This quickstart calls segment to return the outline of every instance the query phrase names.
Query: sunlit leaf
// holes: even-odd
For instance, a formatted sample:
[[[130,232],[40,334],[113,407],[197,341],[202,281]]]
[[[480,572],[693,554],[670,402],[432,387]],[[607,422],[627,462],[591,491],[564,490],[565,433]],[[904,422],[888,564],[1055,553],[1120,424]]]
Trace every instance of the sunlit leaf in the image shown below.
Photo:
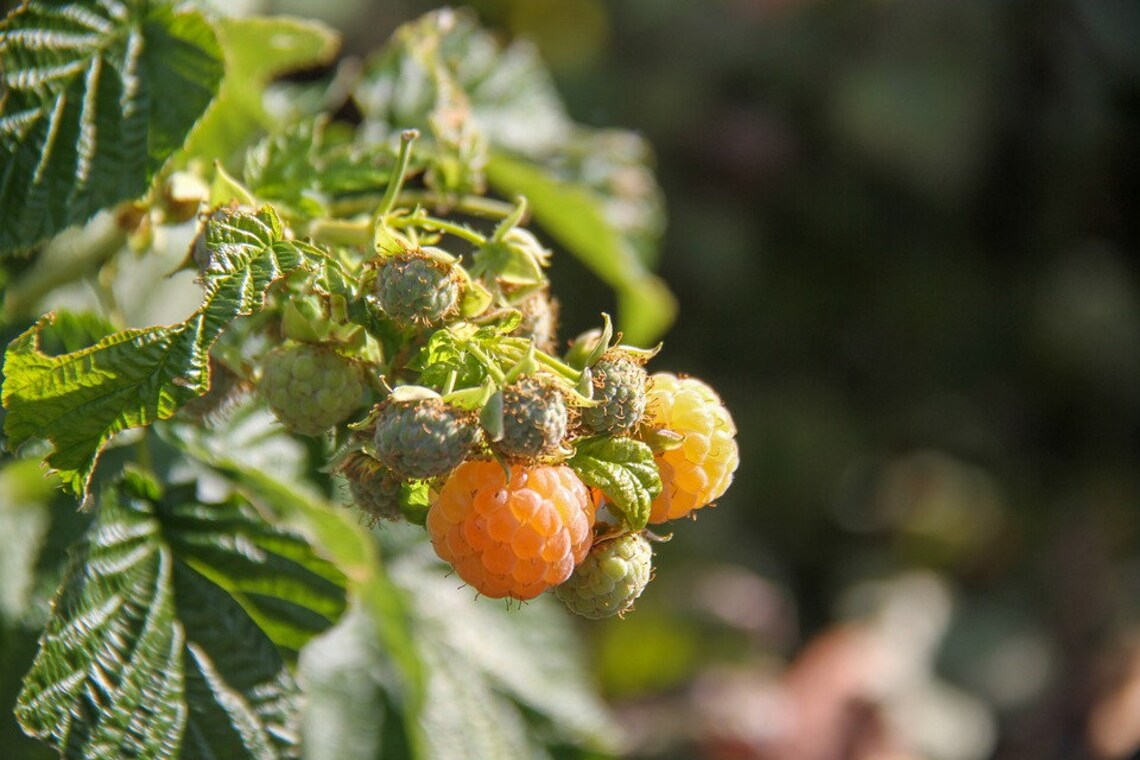
[[[4,81],[0,95],[0,254],[26,249],[68,227],[89,220],[97,211],[145,194],[153,177],[182,143],[213,98],[222,78],[222,53],[211,27],[198,12],[176,12],[166,3],[80,1],[71,3],[30,2],[0,23],[0,67]]]
[[[187,562],[181,550],[189,543],[229,559],[213,565],[254,567],[265,557],[252,554],[225,531],[183,530],[187,523],[163,501],[157,484],[133,472],[101,493],[98,516],[87,532],[61,585],[32,670],[28,673],[15,712],[26,732],[49,743],[65,757],[230,758],[299,756],[297,732],[299,690],[273,642],[234,598]],[[260,536],[275,536],[297,547],[297,539],[283,530],[263,526]]]
[[[171,417],[179,407],[209,388],[208,349],[232,320],[261,310],[270,284],[303,265],[318,268],[325,264],[324,254],[309,244],[286,240],[279,219],[270,208],[256,212],[226,211],[214,215],[205,232],[211,259],[202,277],[206,296],[201,307],[185,321],[175,325],[128,330],[108,336],[88,348],[54,357],[43,353],[39,335],[54,321],[49,314],[10,344],[5,355],[3,402],[6,408],[5,431],[13,447],[35,437],[53,442],[54,449],[46,461],[78,495],[85,496],[99,451],[115,433]]]
[[[652,500],[661,492],[662,484],[652,450],[646,444],[632,439],[599,437],[585,440],[579,443],[569,463],[587,485],[601,489],[633,530],[644,528],[650,515]]]

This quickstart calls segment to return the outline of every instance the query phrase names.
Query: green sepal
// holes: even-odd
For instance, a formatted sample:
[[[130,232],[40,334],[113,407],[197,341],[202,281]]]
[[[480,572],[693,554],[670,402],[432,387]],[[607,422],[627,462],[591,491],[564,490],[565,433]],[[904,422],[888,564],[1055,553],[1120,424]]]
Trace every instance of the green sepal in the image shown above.
[[[491,443],[501,441],[504,435],[504,399],[502,390],[496,390],[490,397],[480,410],[479,421]]]
[[[579,440],[574,454],[568,463],[588,486],[600,488],[632,531],[645,528],[649,518],[653,499],[661,493],[662,485],[652,450],[643,442],[627,438],[598,437]]]

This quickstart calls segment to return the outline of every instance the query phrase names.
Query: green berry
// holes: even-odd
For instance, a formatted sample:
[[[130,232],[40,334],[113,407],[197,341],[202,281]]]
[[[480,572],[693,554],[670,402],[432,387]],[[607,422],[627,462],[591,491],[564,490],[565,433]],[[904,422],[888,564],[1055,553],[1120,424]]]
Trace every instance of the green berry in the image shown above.
[[[374,458],[362,452],[354,452],[347,457],[339,468],[346,478],[353,501],[359,508],[370,516],[373,523],[380,520],[397,520],[403,517],[400,502],[401,480],[390,470]]]
[[[442,323],[456,312],[460,293],[459,285],[450,265],[422,253],[411,251],[386,258],[378,267],[374,288],[374,302],[388,319],[405,326],[434,326]]]
[[[473,448],[478,430],[469,415],[436,398],[400,401],[389,401],[381,407],[376,417],[375,448],[377,458],[401,477],[416,479],[426,479],[446,474],[464,460]]]
[[[600,404],[583,408],[581,414],[582,425],[590,432],[605,435],[621,435],[630,433],[644,415],[646,403],[646,388],[647,374],[639,362],[624,356],[612,358],[603,358],[592,367],[592,380],[594,388],[594,398]]]
[[[263,359],[261,380],[259,386],[271,409],[280,421],[295,432],[307,435],[319,435],[345,419],[359,406],[367,387],[361,366],[327,348],[310,344],[287,343],[269,352]]]
[[[562,394],[533,378],[525,378],[503,390],[503,437],[494,444],[495,450],[505,457],[529,460],[554,453],[566,436],[568,424],[568,410]]]
[[[631,608],[650,580],[652,565],[652,550],[649,542],[641,533],[627,533],[615,539],[596,544],[568,580],[555,588],[555,595],[573,612],[586,618],[597,619],[623,614]]]

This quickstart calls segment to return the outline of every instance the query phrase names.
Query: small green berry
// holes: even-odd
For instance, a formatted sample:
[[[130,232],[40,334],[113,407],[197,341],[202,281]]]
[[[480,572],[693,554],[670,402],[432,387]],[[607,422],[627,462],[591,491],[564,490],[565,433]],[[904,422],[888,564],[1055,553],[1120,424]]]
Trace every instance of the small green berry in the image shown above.
[[[614,539],[596,544],[569,579],[554,589],[556,596],[574,613],[587,618],[598,619],[622,614],[631,608],[650,580],[652,568],[652,549],[648,540],[640,533],[627,533]]]
[[[595,400],[601,402],[597,405],[583,408],[581,414],[582,425],[590,432],[605,435],[622,435],[630,433],[643,417],[646,404],[646,388],[647,374],[639,362],[624,356],[619,356],[612,358],[604,358],[593,365],[592,372]]]
[[[309,344],[287,343],[266,354],[262,362],[262,375],[259,386],[271,409],[280,421],[295,432],[307,435],[319,435],[345,419],[359,406],[366,389],[363,367],[325,347]]]
[[[403,518],[400,501],[401,480],[389,469],[372,457],[362,452],[354,452],[348,456],[338,468],[346,478],[353,501],[360,509],[370,516],[373,523],[382,520],[397,520]]]
[[[424,479],[444,475],[464,460],[473,448],[478,430],[469,415],[436,398],[399,401],[391,400],[382,405],[377,415],[374,440],[377,459],[403,478]]]
[[[438,326],[457,312],[460,293],[459,284],[451,266],[421,252],[409,251],[385,259],[378,267],[373,291],[374,303],[388,318],[403,326]]]
[[[568,410],[562,394],[533,378],[524,378],[503,390],[503,437],[492,445],[504,457],[530,460],[553,454],[566,436],[568,424]]]

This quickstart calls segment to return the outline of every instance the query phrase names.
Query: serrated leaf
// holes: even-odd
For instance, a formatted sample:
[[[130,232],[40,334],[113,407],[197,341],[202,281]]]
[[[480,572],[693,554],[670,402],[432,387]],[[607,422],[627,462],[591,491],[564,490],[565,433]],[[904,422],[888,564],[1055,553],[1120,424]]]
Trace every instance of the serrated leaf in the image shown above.
[[[226,55],[226,74],[214,103],[190,138],[184,153],[224,162],[258,132],[275,128],[263,105],[264,89],[273,78],[289,72],[330,62],[339,47],[339,35],[335,30],[315,20],[279,16],[242,18],[228,17],[217,20],[217,27]]]
[[[97,518],[87,532],[61,585],[33,667],[26,677],[15,713],[26,732],[47,742],[66,758],[155,758],[298,757],[296,726],[299,691],[276,647],[229,594],[184,562],[169,536],[178,533],[179,525],[165,522],[164,508],[153,501],[157,488],[139,476],[130,476],[102,492]],[[224,533],[213,537],[219,550],[227,551]],[[241,552],[241,547],[230,544],[228,552]]]
[[[535,222],[560,244],[578,258],[617,293],[619,326],[629,344],[647,345],[657,339],[671,323],[675,315],[676,305],[666,285],[649,271],[632,240],[623,234],[607,216],[604,197],[583,183],[563,181],[542,166],[502,153],[492,153],[486,168],[489,183],[500,193],[508,196],[521,195],[527,197]]]
[[[395,158],[391,152],[375,146],[366,149],[354,143],[329,139],[324,120],[309,120],[292,125],[280,133],[265,138],[247,152],[244,168],[244,180],[259,197],[286,205],[293,214],[314,217],[329,214],[328,205],[337,199],[363,193],[382,193],[390,179]]]
[[[286,240],[279,219],[269,206],[255,213],[234,210],[217,212],[206,226],[206,244],[212,256],[203,274],[205,297],[202,306],[184,322],[175,325],[128,330],[108,336],[89,348],[52,357],[42,352],[39,335],[54,321],[48,314],[10,344],[5,354],[3,403],[8,411],[3,425],[13,447],[33,438],[49,440],[55,448],[45,460],[74,492],[85,499],[99,451],[115,433],[170,418],[180,407],[209,388],[209,348],[229,323],[240,316],[248,316],[262,309],[268,287],[284,275],[305,265],[317,269],[328,263],[323,253],[309,244]]]
[[[409,757],[425,757],[425,738],[420,718],[425,706],[424,684],[426,676],[415,642],[404,596],[391,580],[378,554],[376,543],[366,529],[346,511],[285,483],[257,469],[213,454],[203,449],[190,446],[189,451],[198,459],[214,468],[238,487],[247,497],[309,533],[323,550],[347,576],[353,597],[376,624],[382,652],[382,666],[388,676],[384,682],[385,697],[399,717],[403,736],[409,747]]]
[[[412,594],[419,643],[434,679],[428,683],[428,704],[424,720],[431,728],[429,736],[440,757],[543,757],[542,747],[556,743],[600,750],[613,748],[614,728],[608,713],[586,678],[582,651],[566,621],[564,610],[546,597],[535,599],[520,610],[474,598],[467,589],[458,588],[429,550],[423,547],[406,553],[392,566],[393,577]],[[464,747],[464,736],[471,736],[473,742]]]
[[[569,463],[587,485],[601,489],[633,530],[640,530],[647,524],[653,499],[661,493],[662,484],[652,450],[644,443],[633,439],[600,437],[581,441]]]
[[[80,1],[66,4],[34,1],[23,5],[0,24],[0,61],[4,72],[0,106],[0,254],[27,249],[71,225],[82,223],[100,210],[144,194],[156,174],[179,147],[214,97],[222,77],[222,55],[212,28],[198,12],[176,12],[166,3]]]
[[[503,49],[491,34],[481,29],[473,13],[447,9],[427,14],[399,29],[388,47],[369,62],[364,76],[353,95],[366,120],[362,126],[367,137],[375,141],[387,141],[402,130],[414,127],[438,138],[433,117],[455,104],[470,114],[489,144],[529,155],[544,154],[557,149],[571,131],[571,125],[549,75],[532,45],[517,43]]]
[[[267,522],[244,500],[235,497],[222,504],[202,504],[191,498],[177,501],[163,513],[163,521],[167,540],[182,560],[199,573],[229,593],[291,663],[302,648],[314,636],[328,628],[340,617],[346,607],[345,578],[335,566],[317,555],[306,539]]]

